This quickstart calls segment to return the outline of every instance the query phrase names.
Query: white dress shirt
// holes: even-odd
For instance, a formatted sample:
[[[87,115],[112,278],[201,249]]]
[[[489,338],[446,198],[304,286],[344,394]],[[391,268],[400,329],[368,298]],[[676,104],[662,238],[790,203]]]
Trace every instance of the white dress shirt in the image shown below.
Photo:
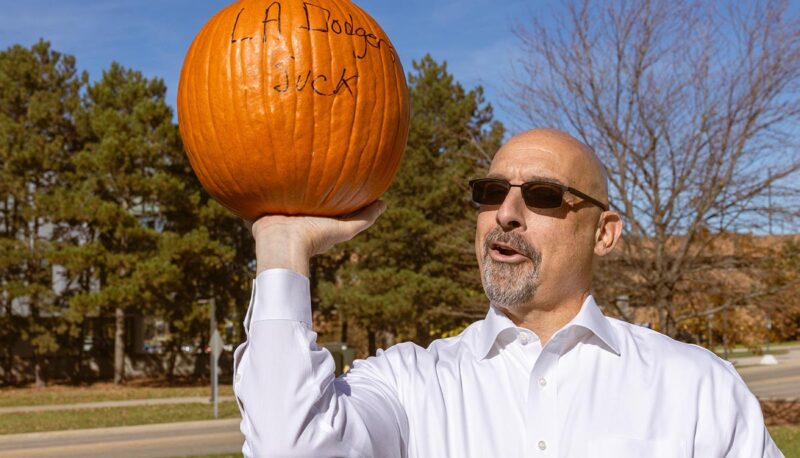
[[[258,275],[245,322],[247,341],[236,349],[234,361],[234,390],[242,413],[243,452],[246,457],[475,457],[479,458],[546,457],[670,457],[782,457],[766,430],[758,402],[730,364],[701,347],[681,343],[648,329],[603,316],[591,295],[576,316],[543,346],[532,331],[517,327],[499,310],[491,306],[485,319],[474,323],[457,336],[435,341],[427,349],[405,342],[355,364],[345,376],[334,378],[334,362],[328,350],[318,347],[311,323],[309,279],[289,270],[272,269]]]

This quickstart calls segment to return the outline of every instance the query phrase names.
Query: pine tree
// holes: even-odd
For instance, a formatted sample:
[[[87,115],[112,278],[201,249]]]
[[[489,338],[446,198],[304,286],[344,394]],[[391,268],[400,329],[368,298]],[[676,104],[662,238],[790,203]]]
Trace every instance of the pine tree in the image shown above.
[[[58,333],[63,331],[62,315],[53,286],[53,266],[49,259],[57,236],[49,209],[45,203],[47,196],[59,187],[63,171],[68,168],[72,154],[82,147],[73,122],[80,107],[80,92],[86,81],[86,75],[77,74],[74,57],[51,50],[48,42],[40,41],[28,49],[17,44],[0,53],[0,283],[2,290],[0,297],[0,344],[3,348],[6,383],[13,383],[12,370],[15,358],[14,348],[21,341],[33,346],[34,378],[37,385],[45,384],[44,360],[46,354],[56,350]]]
[[[89,287],[71,298],[72,309],[87,313],[93,311],[104,316],[113,310],[114,320],[114,383],[122,383],[124,375],[125,342],[124,337],[126,312],[135,310],[140,313],[152,308],[145,293],[147,285],[154,280],[139,273],[142,268],[152,269],[150,264],[158,252],[161,218],[158,198],[173,179],[164,171],[169,165],[170,152],[178,148],[177,132],[172,122],[172,113],[164,99],[166,88],[161,80],[144,78],[140,72],[126,69],[114,62],[99,81],[88,86],[83,115],[78,119],[80,130],[86,141],[86,148],[73,158],[74,172],[70,178],[71,186],[60,195],[60,215],[85,231],[83,238],[61,254],[64,261],[71,260],[71,273],[88,278],[82,286]]]

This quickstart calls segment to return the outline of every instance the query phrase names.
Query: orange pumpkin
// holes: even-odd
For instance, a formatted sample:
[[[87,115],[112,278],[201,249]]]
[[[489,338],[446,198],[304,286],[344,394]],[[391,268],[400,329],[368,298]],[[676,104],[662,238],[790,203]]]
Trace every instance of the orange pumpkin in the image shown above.
[[[217,13],[196,36],[185,58],[178,89],[178,117],[181,136],[191,164],[202,185],[220,203],[245,219],[252,220],[266,214],[307,214],[333,216],[349,213],[374,201],[388,188],[399,166],[408,135],[409,113],[408,89],[398,54],[377,22],[348,0],[277,1],[240,0]]]

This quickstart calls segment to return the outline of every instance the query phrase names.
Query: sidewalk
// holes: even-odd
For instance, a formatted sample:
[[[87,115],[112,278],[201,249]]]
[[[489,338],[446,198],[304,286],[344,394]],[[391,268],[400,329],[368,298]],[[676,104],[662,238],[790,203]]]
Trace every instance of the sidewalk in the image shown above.
[[[150,405],[185,404],[199,403],[208,404],[212,404],[208,396],[196,396],[194,397],[178,397],[146,399],[137,399],[125,400],[67,404],[23,406],[0,407],[0,414],[62,410],[87,409],[111,407],[143,406]],[[235,396],[219,396],[219,402],[234,401]]]
[[[800,345],[791,345],[793,346],[776,347],[772,347],[769,353],[771,354],[776,351],[787,352],[782,354],[774,354],[774,356],[779,363],[800,360]],[[757,355],[749,356],[737,356],[737,352],[734,351],[729,354],[728,359],[738,367],[744,366],[759,365],[762,357]]]
[[[26,458],[37,457],[60,458],[142,458],[163,458],[240,452],[244,439],[239,430],[240,419],[234,419],[213,420],[91,429],[0,435],[0,458]]]

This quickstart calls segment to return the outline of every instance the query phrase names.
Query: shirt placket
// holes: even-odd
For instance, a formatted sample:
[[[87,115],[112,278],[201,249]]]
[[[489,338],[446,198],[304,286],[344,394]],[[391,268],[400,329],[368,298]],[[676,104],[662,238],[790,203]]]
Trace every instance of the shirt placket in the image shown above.
[[[557,391],[559,352],[553,342],[549,342],[542,350],[532,370],[529,381],[527,408],[528,415],[527,456],[534,457],[558,457],[558,440],[560,436],[558,430]]]

